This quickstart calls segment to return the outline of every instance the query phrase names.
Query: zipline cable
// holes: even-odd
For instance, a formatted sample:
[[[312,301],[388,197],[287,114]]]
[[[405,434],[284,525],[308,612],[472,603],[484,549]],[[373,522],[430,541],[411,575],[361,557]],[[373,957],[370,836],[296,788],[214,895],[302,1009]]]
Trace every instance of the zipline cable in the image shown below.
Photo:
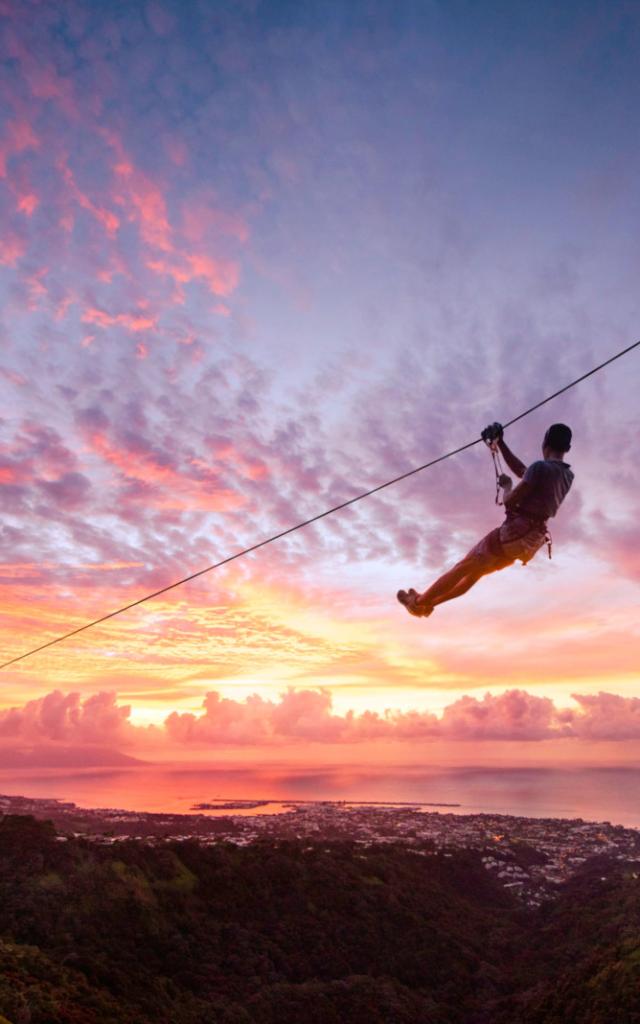
[[[144,596],[114,611],[100,617],[5,662],[0,665],[1,670],[102,623],[193,580],[257,550],[356,503],[366,498],[473,447],[483,440],[479,437],[447,453],[425,463],[373,488],[225,558],[218,562]],[[640,346],[640,339],[581,376],[540,401],[504,424],[503,429],[507,428],[606,367],[618,359]]]

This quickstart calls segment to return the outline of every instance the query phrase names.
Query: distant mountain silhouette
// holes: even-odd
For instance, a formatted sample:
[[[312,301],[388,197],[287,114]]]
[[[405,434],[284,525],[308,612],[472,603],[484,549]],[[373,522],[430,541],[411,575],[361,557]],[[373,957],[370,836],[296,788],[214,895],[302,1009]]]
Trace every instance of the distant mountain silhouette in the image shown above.
[[[142,765],[148,763],[113,749],[96,745],[70,746],[59,744],[48,743],[35,746],[0,747],[0,769],[39,768],[49,768],[114,767]]]

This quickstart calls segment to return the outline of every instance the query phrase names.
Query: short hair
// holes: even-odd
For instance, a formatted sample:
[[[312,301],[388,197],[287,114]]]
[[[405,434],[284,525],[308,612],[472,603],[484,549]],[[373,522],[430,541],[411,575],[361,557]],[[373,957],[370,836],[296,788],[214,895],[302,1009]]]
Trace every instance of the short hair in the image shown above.
[[[549,427],[545,435],[543,443],[543,447],[548,447],[556,451],[563,452],[567,452],[571,449],[572,431],[568,426],[562,423],[556,423]]]

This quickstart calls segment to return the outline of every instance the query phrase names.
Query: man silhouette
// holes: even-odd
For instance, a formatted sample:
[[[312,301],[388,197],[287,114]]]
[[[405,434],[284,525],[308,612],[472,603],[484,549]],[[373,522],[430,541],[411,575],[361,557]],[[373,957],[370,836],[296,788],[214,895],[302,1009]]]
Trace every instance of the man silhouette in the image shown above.
[[[463,595],[483,576],[504,568],[519,559],[525,564],[532,559],[548,538],[547,521],[557,513],[573,482],[574,474],[563,458],[571,447],[572,431],[563,423],[554,424],[547,430],[542,443],[542,459],[526,467],[509,448],[504,440],[502,426],[497,422],[483,431],[482,438],[494,440],[508,467],[521,481],[514,487],[508,474],[501,474],[498,480],[503,496],[506,517],[502,525],[493,530],[474,546],[465,557],[420,595],[413,589],[398,591],[397,598],[410,614],[419,617],[430,616],[435,606]]]

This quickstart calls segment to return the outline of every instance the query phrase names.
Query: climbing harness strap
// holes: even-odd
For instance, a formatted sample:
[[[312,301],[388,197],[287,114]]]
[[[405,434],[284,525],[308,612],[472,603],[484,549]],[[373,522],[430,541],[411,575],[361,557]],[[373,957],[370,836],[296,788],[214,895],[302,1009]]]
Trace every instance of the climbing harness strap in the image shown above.
[[[495,504],[499,506],[505,505],[501,498],[501,491],[500,478],[504,471],[504,468],[501,462],[497,440],[492,442],[488,443],[489,450],[492,457],[496,483]]]
[[[501,499],[501,491],[500,478],[505,471],[500,458],[499,442],[503,435],[503,426],[499,423],[495,422],[483,430],[481,436],[487,446],[492,458],[496,485],[495,504],[501,507],[504,503]]]

